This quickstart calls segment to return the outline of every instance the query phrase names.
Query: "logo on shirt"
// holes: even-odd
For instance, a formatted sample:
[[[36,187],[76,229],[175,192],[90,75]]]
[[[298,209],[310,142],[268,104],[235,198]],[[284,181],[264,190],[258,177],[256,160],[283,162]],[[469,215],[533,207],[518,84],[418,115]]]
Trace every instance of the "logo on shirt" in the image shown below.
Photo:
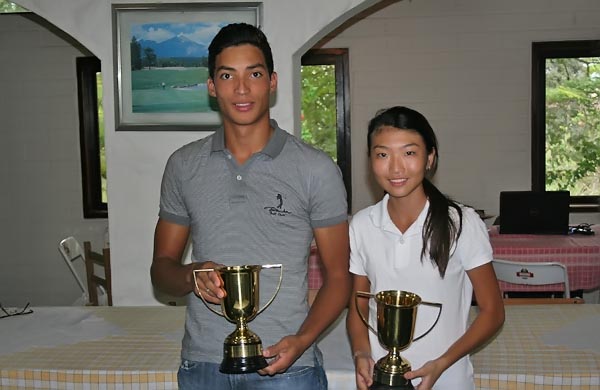
[[[278,193],[276,197],[276,206],[267,206],[263,208],[268,211],[270,215],[279,216],[285,216],[289,214],[291,214],[291,212],[287,210],[283,207],[283,197],[282,195]]]

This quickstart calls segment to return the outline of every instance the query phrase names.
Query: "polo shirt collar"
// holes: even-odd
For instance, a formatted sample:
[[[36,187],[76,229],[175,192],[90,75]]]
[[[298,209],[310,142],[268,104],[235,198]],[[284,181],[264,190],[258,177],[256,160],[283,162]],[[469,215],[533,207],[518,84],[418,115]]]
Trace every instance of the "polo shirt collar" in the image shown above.
[[[271,118],[270,125],[275,129],[267,144],[260,153],[267,155],[274,159],[280,154],[285,144],[288,134],[283,130],[279,126],[275,120]],[[214,134],[212,144],[211,152],[220,152],[225,151],[224,127],[222,125]]]
[[[389,194],[385,194],[384,198],[370,211],[370,217],[374,226],[388,232],[392,232],[398,234],[402,234],[392,221],[389,214],[388,209]],[[427,214],[429,206],[429,200],[427,200],[425,205],[416,220],[403,235],[421,234],[422,230]]]

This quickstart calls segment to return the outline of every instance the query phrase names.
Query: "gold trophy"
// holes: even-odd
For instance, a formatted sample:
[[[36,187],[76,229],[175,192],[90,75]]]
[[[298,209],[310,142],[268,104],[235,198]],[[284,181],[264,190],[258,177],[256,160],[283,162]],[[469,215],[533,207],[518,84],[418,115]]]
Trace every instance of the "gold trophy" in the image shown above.
[[[218,272],[224,283],[223,288],[226,292],[226,297],[222,299],[220,312],[212,308],[204,298],[200,295],[207,308],[237,325],[235,331],[227,336],[224,342],[224,357],[220,366],[220,371],[229,374],[250,373],[265,368],[268,364],[262,353],[262,343],[260,338],[248,328],[247,324],[270,305],[279,291],[281,285],[283,272],[281,264],[259,265],[225,266],[208,269],[202,269],[194,270],[194,279],[198,292],[199,290],[196,278],[197,272]],[[280,278],[275,293],[267,303],[259,311],[259,270],[267,268],[280,268]]]
[[[374,367],[372,390],[379,389],[415,389],[409,380],[405,379],[403,375],[411,369],[410,363],[399,355],[401,351],[409,347],[412,342],[420,339],[429,333],[436,326],[441,314],[442,304],[425,302],[416,294],[409,292],[397,290],[388,290],[373,294],[365,292],[356,291],[355,299],[358,309],[358,297],[375,298],[377,305],[377,331],[369,324],[367,320],[359,310],[359,314],[362,320],[372,332],[376,334],[380,343],[389,353],[377,361]],[[438,316],[432,326],[421,336],[413,338],[417,309],[420,304],[434,306],[439,308]]]

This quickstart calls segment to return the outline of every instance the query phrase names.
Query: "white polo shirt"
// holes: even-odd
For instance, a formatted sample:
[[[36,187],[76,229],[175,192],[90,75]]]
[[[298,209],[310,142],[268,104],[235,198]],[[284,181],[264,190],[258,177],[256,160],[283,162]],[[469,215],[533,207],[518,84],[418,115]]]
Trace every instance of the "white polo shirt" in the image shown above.
[[[472,299],[472,287],[466,271],[492,261],[492,251],[486,226],[473,209],[462,206],[463,219],[462,233],[452,250],[445,277],[441,278],[438,269],[426,253],[421,261],[422,231],[429,206],[428,201],[416,221],[402,234],[391,220],[386,207],[390,196],[386,195],[379,203],[359,211],[352,219],[350,226],[350,243],[351,247],[350,270],[353,274],[367,276],[371,284],[371,294],[386,290],[403,290],[418,294],[423,301],[443,304],[440,320],[430,333],[421,339],[414,342],[400,354],[410,362],[413,369],[419,368],[425,363],[440,356],[466,331],[469,311]],[[474,390],[471,360],[466,356],[443,373],[436,383],[435,389],[454,390]],[[415,338],[423,334],[433,325],[438,314],[438,308],[421,304],[418,308],[414,336]],[[387,354],[386,350],[380,345],[375,334],[369,332],[372,354],[375,361]],[[369,322],[376,330],[376,301],[370,298]]]

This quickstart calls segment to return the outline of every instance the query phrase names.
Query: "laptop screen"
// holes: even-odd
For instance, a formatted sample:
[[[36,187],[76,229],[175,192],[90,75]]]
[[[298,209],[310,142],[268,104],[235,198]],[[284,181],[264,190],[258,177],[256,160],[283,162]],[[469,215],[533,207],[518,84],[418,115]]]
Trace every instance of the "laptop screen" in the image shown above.
[[[504,191],[500,193],[500,234],[568,234],[570,195],[570,191],[547,191],[543,192],[523,191]]]

